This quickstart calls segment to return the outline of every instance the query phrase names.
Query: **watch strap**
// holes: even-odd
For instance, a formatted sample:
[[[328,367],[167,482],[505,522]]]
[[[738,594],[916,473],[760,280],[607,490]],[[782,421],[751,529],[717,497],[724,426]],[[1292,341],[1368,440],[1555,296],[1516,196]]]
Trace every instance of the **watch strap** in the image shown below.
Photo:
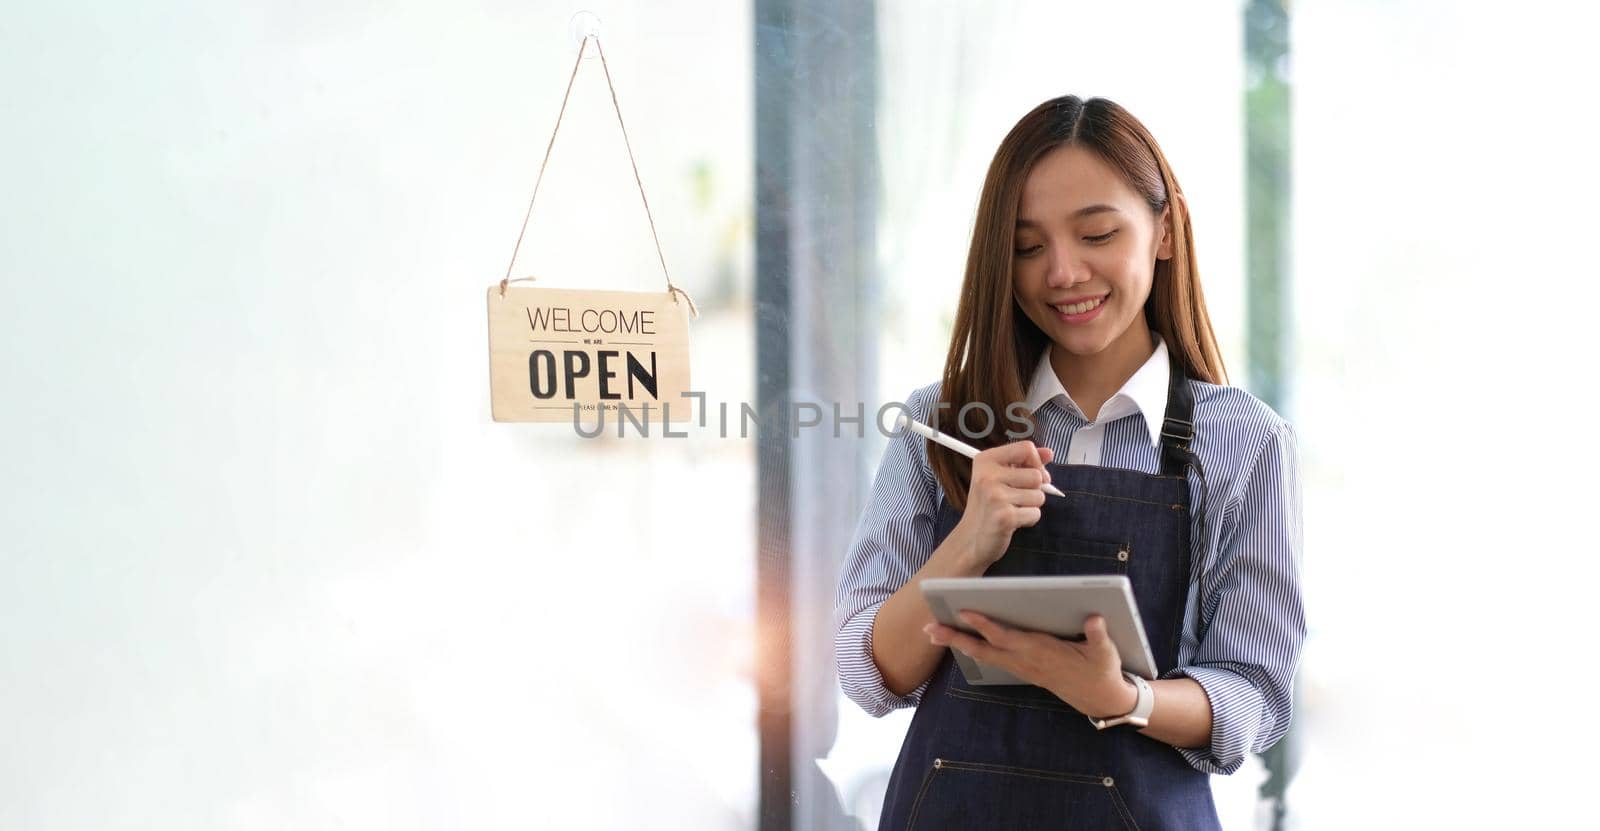
[[[1148,682],[1140,676],[1124,671],[1123,676],[1136,687],[1137,696],[1134,708],[1128,713],[1120,716],[1097,719],[1090,716],[1089,721],[1099,730],[1126,724],[1141,728],[1148,726],[1148,720],[1154,708],[1154,693]]]

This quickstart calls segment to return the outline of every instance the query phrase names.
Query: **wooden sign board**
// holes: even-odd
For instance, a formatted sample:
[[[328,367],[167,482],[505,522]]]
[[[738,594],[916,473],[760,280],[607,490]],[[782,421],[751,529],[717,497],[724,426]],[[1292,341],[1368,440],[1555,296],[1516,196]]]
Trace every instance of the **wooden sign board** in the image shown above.
[[[593,425],[603,417],[607,425],[617,423],[619,406],[626,406],[636,420],[648,414],[648,421],[660,424],[688,420],[693,399],[681,394],[689,391],[688,306],[669,292],[634,292],[510,287],[502,297],[499,283],[488,290],[491,395],[493,419],[498,422],[573,422],[575,403],[582,425]]]

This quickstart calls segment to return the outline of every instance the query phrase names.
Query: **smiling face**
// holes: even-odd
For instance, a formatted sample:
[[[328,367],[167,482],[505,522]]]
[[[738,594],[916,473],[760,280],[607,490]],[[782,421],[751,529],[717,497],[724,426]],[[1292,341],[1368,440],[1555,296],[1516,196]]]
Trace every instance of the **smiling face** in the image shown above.
[[[1171,257],[1170,206],[1158,217],[1113,168],[1092,151],[1076,146],[1060,146],[1040,158],[1028,173],[1021,194],[1014,237],[1013,286],[1016,301],[1030,319],[1056,344],[1057,349],[1085,359],[1107,352],[1148,350],[1150,336],[1143,312],[1153,279],[1155,260]]]

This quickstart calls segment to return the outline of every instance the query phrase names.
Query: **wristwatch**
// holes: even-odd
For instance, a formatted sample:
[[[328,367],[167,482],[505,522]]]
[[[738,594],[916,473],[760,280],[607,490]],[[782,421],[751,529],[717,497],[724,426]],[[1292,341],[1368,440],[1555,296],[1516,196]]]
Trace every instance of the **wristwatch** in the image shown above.
[[[1133,710],[1125,715],[1100,719],[1089,717],[1089,721],[1098,731],[1125,724],[1130,724],[1138,728],[1146,727],[1155,702],[1153,691],[1148,682],[1140,676],[1124,671],[1123,676],[1137,688],[1137,698]]]

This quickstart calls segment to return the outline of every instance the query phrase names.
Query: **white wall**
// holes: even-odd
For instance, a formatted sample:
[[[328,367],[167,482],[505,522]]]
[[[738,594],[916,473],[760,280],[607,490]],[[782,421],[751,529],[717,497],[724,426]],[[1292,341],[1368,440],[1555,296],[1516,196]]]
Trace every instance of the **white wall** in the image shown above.
[[[1307,649],[1304,720],[1309,751],[1294,797],[1314,827],[1347,827],[1372,816],[1398,827],[1559,827],[1577,818],[1597,731],[1579,703],[1597,680],[1588,655],[1597,578],[1591,490],[1597,455],[1586,424],[1594,410],[1590,376],[1597,270],[1590,250],[1600,174],[1592,149],[1600,139],[1588,87],[1600,68],[1588,36],[1596,29],[1592,11],[1580,4],[1409,3],[1298,4],[1294,38],[1296,323],[1302,335],[1299,427],[1319,445],[1310,448],[1311,475],[1336,485],[1320,500],[1307,493],[1307,582],[1314,630]]]
[[[639,827],[668,812],[689,827],[746,827],[755,802],[754,700],[747,638],[753,518],[748,442],[579,441],[569,426],[494,425],[488,417],[484,290],[502,276],[575,54],[565,3],[163,3],[37,4],[10,10],[0,34],[0,250],[5,276],[0,461],[0,828],[436,828]],[[646,2],[590,4],[606,24],[608,56],[674,278],[703,308],[693,332],[698,381],[736,400],[748,385],[748,233],[751,156],[749,10],[735,3],[712,15]],[[664,285],[598,61],[581,74],[518,268],[555,284],[662,290]],[[652,584],[685,600],[675,615],[631,587]],[[626,569],[639,578],[620,594],[607,588]]]

